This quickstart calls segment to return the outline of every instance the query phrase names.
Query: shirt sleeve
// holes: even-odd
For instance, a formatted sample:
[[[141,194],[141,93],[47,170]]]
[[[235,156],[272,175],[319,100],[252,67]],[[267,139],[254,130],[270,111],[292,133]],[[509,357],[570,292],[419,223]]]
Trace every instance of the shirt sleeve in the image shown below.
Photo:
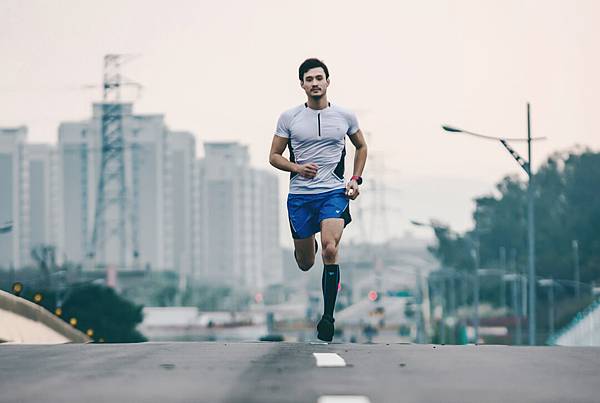
[[[357,133],[359,129],[359,125],[358,120],[356,116],[353,112],[349,111],[348,111],[346,115],[346,118],[348,122],[348,130],[346,134],[348,135],[352,135]]]
[[[281,114],[278,120],[276,129],[275,134],[276,135],[280,137],[289,138],[291,134],[289,130],[288,123],[288,118],[287,113],[282,113],[284,114]]]

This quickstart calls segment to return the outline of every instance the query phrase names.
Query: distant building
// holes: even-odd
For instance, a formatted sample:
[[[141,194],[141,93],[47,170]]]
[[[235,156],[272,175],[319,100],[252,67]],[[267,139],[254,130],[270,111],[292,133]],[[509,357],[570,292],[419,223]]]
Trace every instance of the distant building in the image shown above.
[[[183,236],[179,231],[180,224],[188,219],[184,211],[191,208],[188,202],[181,202],[180,197],[189,200],[188,196],[180,196],[177,192],[191,193],[186,184],[181,185],[178,175],[191,176],[194,147],[186,148],[193,142],[193,135],[186,133],[171,133],[165,124],[163,115],[134,115],[131,104],[124,103],[123,108],[122,128],[125,142],[124,160],[127,204],[126,235],[126,268],[140,267],[155,270],[177,270],[190,264],[189,249],[191,230],[184,230]],[[59,151],[62,163],[61,174],[63,189],[64,210],[69,212],[65,217],[63,230],[65,235],[65,253],[68,259],[83,262],[90,247],[94,226],[101,158],[101,128],[102,104],[94,104],[94,112],[91,120],[62,123],[59,128]],[[114,264],[119,246],[118,238],[99,233],[96,260],[97,264]],[[107,213],[108,220],[117,220],[118,214],[114,209]],[[184,155],[182,165],[176,160],[182,151]],[[181,207],[184,212],[183,218],[174,212]],[[138,259],[133,258],[135,248],[139,254]]]
[[[30,220],[29,185],[29,169],[26,146],[27,128],[22,126],[14,128],[0,128],[0,226],[5,228],[0,235],[0,266],[5,267],[11,266],[18,269],[30,263]]]
[[[32,263],[31,248],[40,245],[55,245],[58,264],[65,260],[81,264],[85,267],[92,262],[98,267],[116,265],[119,270],[137,269],[177,271],[184,274],[179,286],[184,288],[187,276],[217,284],[254,291],[264,290],[267,286],[282,282],[281,248],[279,242],[279,219],[278,180],[276,175],[250,167],[248,148],[237,143],[205,143],[205,159],[195,160],[195,136],[188,132],[168,130],[162,115],[135,115],[129,102],[121,106],[124,143],[125,235],[124,243],[109,231],[118,229],[121,207],[120,203],[112,203],[105,211],[103,231],[97,231],[96,248],[92,248],[102,160],[102,104],[94,104],[92,118],[76,122],[63,122],[59,128],[58,145],[26,144],[26,127],[0,129],[0,257],[0,266],[20,267]],[[119,186],[114,181],[107,185],[103,194],[108,197],[120,197]],[[119,266],[119,252],[125,244],[125,267]]]
[[[32,248],[38,245],[50,245],[56,247],[59,252],[64,244],[61,237],[59,229],[61,225],[63,215],[60,205],[60,184],[58,180],[59,166],[58,155],[55,148],[46,144],[26,144],[28,159],[30,212],[29,216],[30,228],[30,244]],[[57,257],[60,258],[60,252]]]
[[[196,170],[197,222],[199,233],[197,237],[196,257],[199,269],[196,275],[212,282],[237,287],[242,287],[252,290],[261,290],[268,285],[281,282],[281,252],[278,233],[278,183],[277,176],[252,168],[249,163],[248,147],[235,143],[205,143],[205,158],[198,161]]]
[[[170,199],[171,203],[171,212],[173,227],[173,258],[174,266],[179,268],[182,273],[192,274],[194,225],[193,210],[194,199],[193,188],[193,178],[195,162],[195,152],[196,144],[194,134],[187,132],[175,132],[170,132],[168,139],[172,182]]]

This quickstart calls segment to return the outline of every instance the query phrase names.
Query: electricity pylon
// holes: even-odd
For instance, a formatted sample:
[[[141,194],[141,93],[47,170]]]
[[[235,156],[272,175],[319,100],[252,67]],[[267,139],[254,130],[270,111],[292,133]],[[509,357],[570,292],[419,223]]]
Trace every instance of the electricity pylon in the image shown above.
[[[121,87],[128,85],[140,85],[129,81],[124,81],[120,71],[121,64],[132,57],[127,55],[110,54],[104,56],[103,95],[101,122],[101,157],[96,200],[93,231],[89,246],[88,257],[93,267],[98,254],[107,265],[118,265],[121,269],[127,266],[126,256],[129,249],[133,252],[134,263],[139,255],[139,228],[136,210],[128,193],[126,185],[125,153],[126,147],[123,126],[124,105],[121,101]],[[110,261],[113,257],[106,258],[106,250],[117,250],[118,261]]]

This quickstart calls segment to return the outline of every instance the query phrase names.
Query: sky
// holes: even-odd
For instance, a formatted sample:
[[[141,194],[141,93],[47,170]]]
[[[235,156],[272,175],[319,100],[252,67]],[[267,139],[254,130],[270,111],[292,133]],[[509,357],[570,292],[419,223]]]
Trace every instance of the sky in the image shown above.
[[[137,55],[121,69],[125,76],[145,86],[134,105],[135,113],[162,113],[170,129],[190,131],[196,135],[198,156],[202,156],[204,141],[237,141],[249,145],[252,165],[269,170],[268,152],[279,113],[306,100],[297,78],[298,65],[307,57],[318,57],[326,62],[330,71],[329,101],[354,110],[368,141],[370,155],[364,174],[365,184],[362,196],[355,202],[356,222],[347,236],[357,239],[403,236],[407,231],[426,238],[426,230],[412,227],[409,220],[437,219],[460,231],[472,226],[473,198],[494,192],[494,185],[506,174],[525,175],[501,144],[441,131],[444,123],[487,135],[505,137],[526,137],[526,102],[531,102],[532,136],[546,136],[547,140],[534,143],[532,161],[536,169],[550,154],[580,145],[600,150],[599,98],[600,90],[600,2],[593,0],[485,0],[363,1],[341,0],[291,2],[285,0],[209,1],[39,1],[3,0],[0,4],[0,127],[27,125],[29,142],[56,143],[59,122],[86,119],[91,115],[91,102],[101,100],[101,89],[85,87],[101,83],[103,55],[113,52]],[[285,197],[287,174],[280,173],[281,197]],[[513,144],[519,153],[526,157],[524,144]]]

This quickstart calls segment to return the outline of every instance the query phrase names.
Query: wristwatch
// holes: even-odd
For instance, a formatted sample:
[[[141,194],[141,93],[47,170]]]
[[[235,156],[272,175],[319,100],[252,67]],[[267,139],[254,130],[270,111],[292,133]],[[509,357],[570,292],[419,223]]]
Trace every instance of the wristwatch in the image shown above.
[[[351,177],[351,180],[355,180],[359,186],[360,185],[361,185],[363,181],[362,177],[360,176],[356,176],[356,175]]]

